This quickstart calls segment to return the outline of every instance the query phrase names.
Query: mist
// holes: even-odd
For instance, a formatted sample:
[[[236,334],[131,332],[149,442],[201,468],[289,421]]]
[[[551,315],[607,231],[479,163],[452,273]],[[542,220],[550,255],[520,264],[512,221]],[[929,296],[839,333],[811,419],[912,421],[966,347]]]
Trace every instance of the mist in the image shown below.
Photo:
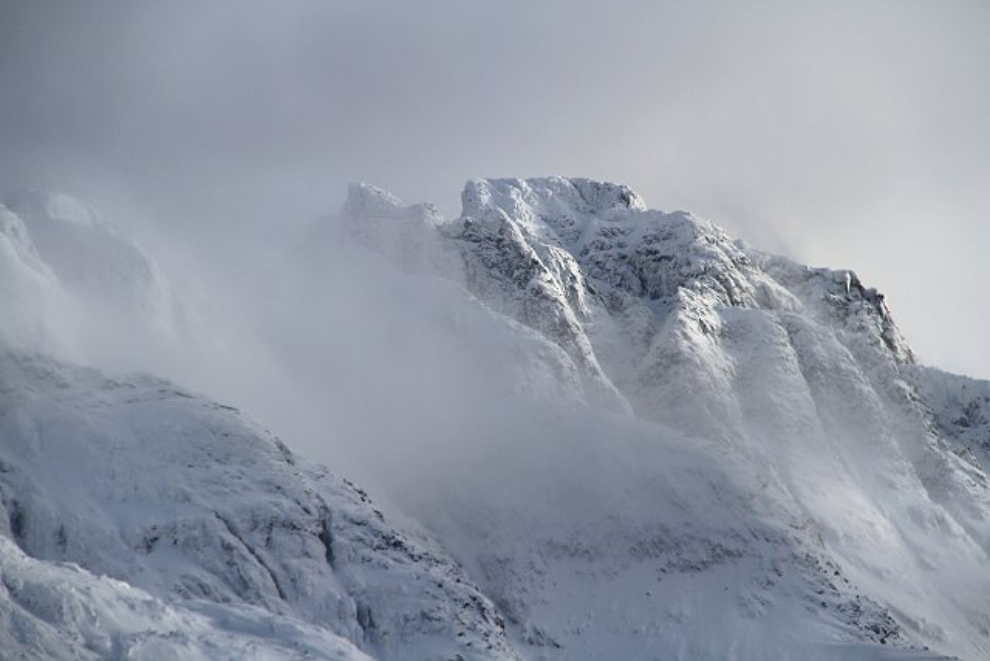
[[[685,208],[715,220],[751,243],[814,264],[851,268],[886,293],[894,313],[923,359],[963,373],[990,375],[990,360],[981,339],[990,315],[981,288],[988,275],[982,253],[990,238],[982,213],[988,206],[990,82],[986,3],[708,3],[692,6],[676,3],[327,3],[294,1],[288,3],[6,2],[0,10],[0,186],[65,190],[90,201],[136,233],[181,272],[198,266],[232,275],[246,263],[264,263],[271,247],[340,205],[349,181],[369,181],[412,201],[430,201],[454,217],[460,188],[467,177],[566,174],[627,183],[659,209]]]
[[[431,475],[467,438],[528,435],[505,421],[524,414],[510,365],[518,348],[494,340],[455,284],[399,271],[373,253],[335,243],[316,256],[304,249],[315,225],[332,223],[352,181],[371,181],[411,202],[432,201],[448,219],[458,216],[463,181],[478,176],[580,175],[628,184],[656,208],[693,210],[755,245],[811,264],[853,268],[866,283],[884,290],[894,315],[923,362],[974,375],[990,374],[983,330],[990,320],[982,290],[990,232],[981,215],[988,206],[990,83],[987,7],[980,3],[775,4],[581,3],[332,3],[295,1],[274,7],[264,2],[5,3],[0,12],[0,189],[61,189],[90,202],[147,248],[186,309],[181,333],[152,335],[94,312],[91,301],[60,323],[70,358],[113,369],[150,371],[237,405],[304,452],[372,485]],[[539,388],[546,402],[557,395],[550,377]]]

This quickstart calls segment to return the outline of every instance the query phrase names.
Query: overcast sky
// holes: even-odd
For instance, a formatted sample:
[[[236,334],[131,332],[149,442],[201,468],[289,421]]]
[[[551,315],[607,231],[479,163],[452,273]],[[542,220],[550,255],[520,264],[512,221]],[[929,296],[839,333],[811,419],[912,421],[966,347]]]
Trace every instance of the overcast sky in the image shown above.
[[[715,220],[751,243],[818,265],[852,268],[886,293],[894,314],[925,362],[990,378],[990,299],[984,291],[990,272],[990,18],[990,2],[933,2],[493,2],[59,2],[0,0],[0,190],[27,185],[61,189],[89,199],[119,222],[166,234],[194,248],[239,260],[246,245],[280,235],[340,206],[347,181],[369,181],[412,201],[432,201],[454,216],[464,179],[481,176],[577,175],[628,183],[658,209],[686,208]]]

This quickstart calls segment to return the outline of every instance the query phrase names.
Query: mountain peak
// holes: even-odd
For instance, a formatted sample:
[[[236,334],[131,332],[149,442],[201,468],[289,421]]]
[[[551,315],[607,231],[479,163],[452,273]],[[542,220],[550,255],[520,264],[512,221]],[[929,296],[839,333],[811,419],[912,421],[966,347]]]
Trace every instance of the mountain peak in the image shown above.
[[[584,178],[574,178],[552,176],[546,177],[521,179],[517,178],[481,178],[468,181],[462,193],[462,200],[465,215],[469,215],[485,204],[511,204],[515,202],[537,203],[555,200],[584,213],[603,213],[615,208],[623,209],[646,210],[646,204],[642,197],[627,186]]]
[[[555,177],[520,179],[474,179],[467,182],[462,193],[462,218],[474,221],[482,221],[496,224],[508,219],[534,236],[554,236],[559,243],[572,243],[580,237],[592,217],[609,217],[616,214],[645,211],[646,205],[643,198],[626,186],[582,178]]]

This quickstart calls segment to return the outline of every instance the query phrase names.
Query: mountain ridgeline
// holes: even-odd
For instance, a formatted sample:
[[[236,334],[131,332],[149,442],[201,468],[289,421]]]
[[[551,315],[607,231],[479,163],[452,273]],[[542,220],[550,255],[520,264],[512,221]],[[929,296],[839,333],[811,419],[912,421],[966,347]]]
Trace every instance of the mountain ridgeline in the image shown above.
[[[654,211],[629,187],[583,179],[473,179],[463,189],[461,216],[448,221],[430,204],[407,205],[372,185],[353,185],[340,213],[319,220],[286,259],[278,296],[259,291],[259,345],[295,394],[290,421],[314,410],[348,410],[314,418],[321,433],[368,447],[362,468],[402,510],[395,518],[376,509],[363,491],[294,453],[240,413],[155,377],[114,375],[69,364],[73,360],[115,370],[113,351],[69,322],[94,307],[113,332],[146,337],[137,354],[184,351],[209,326],[147,253],[83,203],[52,194],[14,194],[0,210],[0,291],[3,301],[0,436],[0,643],[17,658],[345,658],[420,659],[904,659],[990,657],[990,384],[920,365],[881,295],[848,270],[812,268],[754,249],[692,213]],[[190,347],[218,373],[227,365]]]

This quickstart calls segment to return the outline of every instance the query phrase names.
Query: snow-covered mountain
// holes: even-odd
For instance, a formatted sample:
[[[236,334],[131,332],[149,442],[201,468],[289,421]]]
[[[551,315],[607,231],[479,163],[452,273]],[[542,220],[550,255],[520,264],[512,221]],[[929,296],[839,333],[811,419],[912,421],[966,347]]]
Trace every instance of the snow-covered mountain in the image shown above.
[[[881,296],[849,271],[811,268],[753,249],[689,212],[656,212],[628,187],[582,179],[472,180],[463,191],[461,216],[448,221],[428,203],[409,206],[372,185],[354,185],[340,213],[317,222],[241,324],[258,326],[250,360],[239,366],[195,348],[195,383],[203,371],[249,383],[244,402],[296,431],[319,429],[327,444],[308,442],[307,453],[332,464],[344,453],[402,513],[403,524],[373,508],[364,492],[300,457],[235,411],[151,376],[113,376],[52,358],[75,355],[99,365],[85,335],[64,332],[80,307],[113,305],[125,328],[183,325],[168,279],[147,253],[81,203],[51,193],[14,196],[0,212],[0,292],[7,313],[0,322],[0,449],[1,646],[29,658],[217,658],[554,659],[859,659],[990,658],[990,384],[919,365]],[[189,347],[201,346],[202,322],[186,332]]]
[[[982,455],[986,383],[971,383],[918,366],[879,292],[866,288],[852,272],[804,267],[733,241],[721,228],[688,213],[651,211],[637,194],[623,186],[578,179],[470,181],[463,192],[463,213],[454,221],[404,222],[416,210],[369,186],[354,187],[337,228],[401,266],[426,263],[422,246],[446,258],[436,275],[456,280],[484,306],[527,326],[564,350],[586,385],[583,401],[598,409],[605,391],[630,404],[642,423],[542,410],[507,431],[499,449],[467,470],[413,510],[461,560],[507,613],[522,643],[539,658],[602,658],[619,649],[621,658],[728,658],[844,658],[877,655],[876,645],[936,650],[973,659],[989,655],[987,561],[990,500]],[[368,232],[354,208],[375,208]],[[450,252],[461,255],[458,267],[448,267]],[[499,521],[484,534],[478,520]]]

